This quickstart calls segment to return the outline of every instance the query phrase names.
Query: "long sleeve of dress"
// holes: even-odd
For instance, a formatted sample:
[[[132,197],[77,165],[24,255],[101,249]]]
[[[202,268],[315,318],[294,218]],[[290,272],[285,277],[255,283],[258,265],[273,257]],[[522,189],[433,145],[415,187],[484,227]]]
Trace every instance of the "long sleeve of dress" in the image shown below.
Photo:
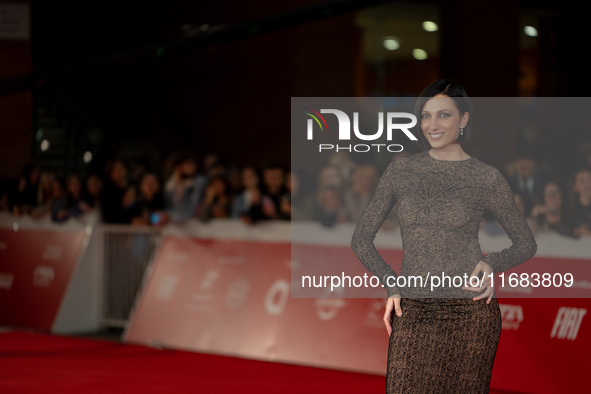
[[[488,254],[482,260],[492,267],[495,273],[504,271],[525,262],[535,254],[537,250],[537,245],[533,234],[524,216],[519,210],[515,202],[512,191],[508,183],[500,172],[496,171],[496,178],[492,184],[491,193],[486,208],[495,215],[498,221],[504,229],[512,242],[511,246],[501,251]]]
[[[351,242],[351,248],[362,263],[371,273],[379,278],[386,289],[388,297],[399,294],[395,282],[397,275],[390,265],[386,263],[378,252],[373,242],[378,231],[396,202],[395,185],[396,185],[395,168],[394,162],[391,162],[381,177],[376,189],[374,195],[369,203],[362,213],[354,231]],[[389,287],[388,282],[393,285]],[[393,277],[388,281],[389,276]]]

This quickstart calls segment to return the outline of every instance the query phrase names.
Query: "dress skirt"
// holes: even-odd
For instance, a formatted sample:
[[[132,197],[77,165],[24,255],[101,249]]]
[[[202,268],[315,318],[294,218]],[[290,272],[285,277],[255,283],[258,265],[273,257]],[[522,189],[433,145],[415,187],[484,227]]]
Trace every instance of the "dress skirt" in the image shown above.
[[[387,394],[425,393],[434,394],[470,393],[475,394],[488,393],[494,360],[501,331],[501,312],[496,298],[491,299],[490,304],[486,304],[486,298],[474,301],[470,298],[401,298],[402,317],[396,316],[393,310],[392,326],[393,330],[389,343],[387,370]]]

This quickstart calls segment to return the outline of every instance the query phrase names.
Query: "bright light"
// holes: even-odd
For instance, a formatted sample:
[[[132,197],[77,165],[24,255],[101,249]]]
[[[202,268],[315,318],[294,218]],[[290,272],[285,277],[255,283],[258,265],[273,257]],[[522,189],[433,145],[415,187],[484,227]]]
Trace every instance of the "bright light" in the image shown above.
[[[438,30],[438,26],[435,22],[431,21],[424,21],[422,24],[423,29],[426,31],[430,32],[434,32]]]
[[[40,147],[42,151],[47,151],[49,149],[50,145],[49,141],[47,140],[43,140],[41,143]]]
[[[538,32],[536,28],[532,26],[525,26],[524,29],[524,33],[528,36],[532,37],[536,37],[538,36]]]
[[[413,57],[418,60],[423,60],[427,59],[428,56],[426,51],[422,49],[414,48],[412,54],[413,52]]]
[[[14,232],[17,232],[19,228],[19,226],[17,222],[14,222],[13,224],[13,228]]]
[[[90,151],[86,151],[83,156],[83,159],[85,163],[89,163],[92,160],[93,156],[91,152]]]
[[[389,38],[385,38],[383,42],[384,46],[387,50],[396,50],[400,48],[400,44],[398,40],[392,37],[387,37]]]

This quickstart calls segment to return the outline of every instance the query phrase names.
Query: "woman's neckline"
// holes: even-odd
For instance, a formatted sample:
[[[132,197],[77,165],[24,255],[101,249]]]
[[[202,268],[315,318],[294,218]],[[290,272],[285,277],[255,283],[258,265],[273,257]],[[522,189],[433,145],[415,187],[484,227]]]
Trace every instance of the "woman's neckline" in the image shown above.
[[[434,158],[435,157],[431,156],[430,151],[426,151],[427,156],[433,160],[435,161],[442,162],[465,162],[469,161],[473,159],[473,158],[471,155],[469,158],[460,160],[445,160]]]

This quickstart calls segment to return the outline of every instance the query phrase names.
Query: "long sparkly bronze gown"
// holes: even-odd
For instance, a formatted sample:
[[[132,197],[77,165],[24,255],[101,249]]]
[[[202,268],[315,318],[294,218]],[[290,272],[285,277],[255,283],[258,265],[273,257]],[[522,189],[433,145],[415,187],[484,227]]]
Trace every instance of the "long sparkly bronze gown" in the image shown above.
[[[470,276],[478,262],[482,260],[491,266],[496,274],[526,261],[536,253],[537,245],[526,220],[517,207],[509,185],[497,169],[474,158],[458,161],[437,160],[425,152],[397,159],[389,164],[382,176],[372,199],[361,215],[353,235],[351,245],[354,252],[367,269],[382,280],[388,296],[401,295],[402,317],[393,314],[387,366],[387,393],[488,393],[493,364],[501,330],[500,310],[495,297],[487,305],[486,298],[473,302],[472,298],[483,293],[464,290],[449,283],[434,290],[416,285],[396,286],[394,280],[386,281],[388,276],[397,277],[391,266],[384,261],[373,243],[375,236],[394,204],[398,204],[398,216],[403,246],[403,258],[400,275],[406,277],[417,275],[428,281],[433,275]],[[509,248],[483,256],[478,240],[479,224],[485,210],[492,212],[506,231],[513,244]]]

